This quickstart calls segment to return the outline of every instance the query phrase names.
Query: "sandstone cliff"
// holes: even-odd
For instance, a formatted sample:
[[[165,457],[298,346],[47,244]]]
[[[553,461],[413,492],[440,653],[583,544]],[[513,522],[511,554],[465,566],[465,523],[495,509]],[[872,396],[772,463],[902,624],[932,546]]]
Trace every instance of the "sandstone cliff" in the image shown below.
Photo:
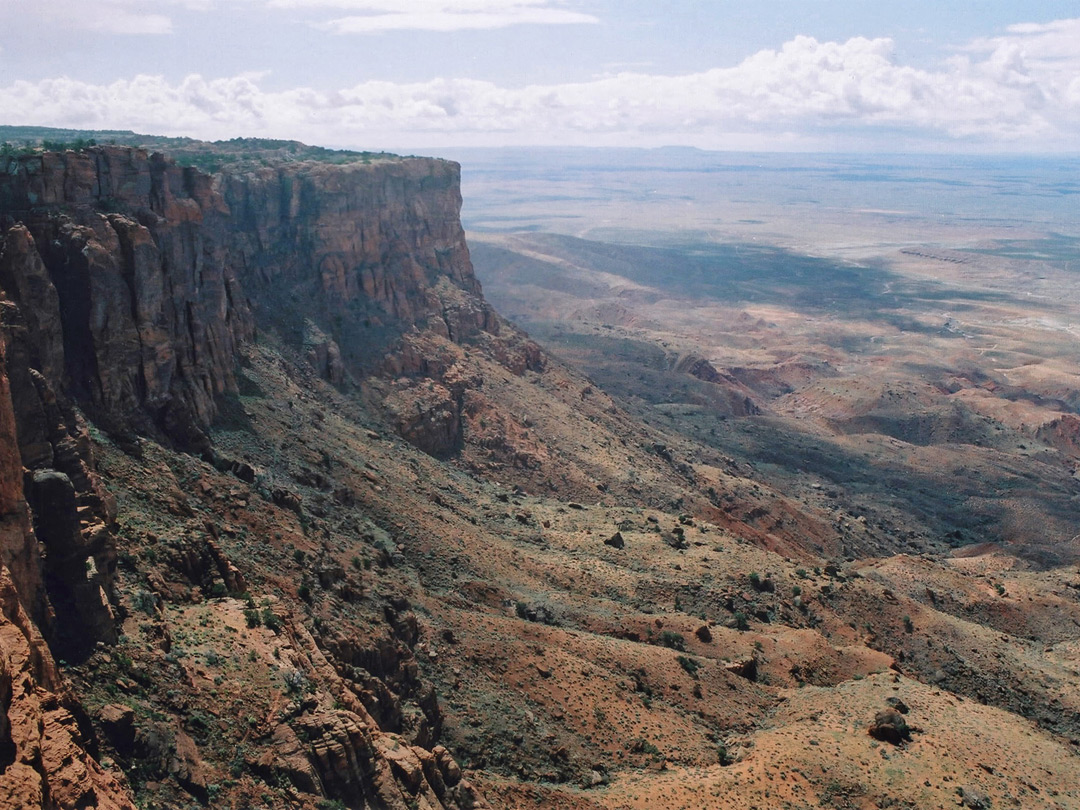
[[[247,289],[268,311],[270,305],[288,302],[290,311],[303,311],[324,321],[332,318],[335,332],[351,327],[344,318],[357,311],[378,324],[412,325],[433,318],[446,318],[445,329],[454,340],[490,325],[495,318],[485,306],[466,320],[447,318],[435,287],[441,278],[477,296],[481,290],[474,276],[459,217],[461,203],[458,166],[448,162],[424,159],[408,159],[369,165],[289,164],[238,175],[224,175],[219,188],[230,211]],[[347,354],[358,362],[363,361],[363,346],[347,346]],[[287,317],[287,313],[266,311],[266,317]]]
[[[142,456],[141,436],[197,453],[251,480],[242,463],[221,459],[208,436],[223,399],[238,392],[239,348],[256,336],[256,322],[319,375],[339,386],[351,386],[364,374],[422,375],[432,371],[408,347],[411,332],[451,345],[500,330],[500,322],[479,294],[458,216],[460,201],[457,165],[423,158],[337,166],[303,163],[212,177],[137,148],[99,147],[80,152],[46,153],[11,159],[0,176],[0,583],[4,617],[0,627],[0,792],[20,807],[132,806],[122,783],[98,766],[89,722],[64,683],[44,642],[70,662],[90,657],[97,642],[114,643],[125,608],[112,587],[117,565],[117,507],[97,473],[91,424],[103,430],[133,457]],[[403,648],[392,667],[348,691],[312,641],[303,660],[324,660],[311,677],[338,694],[339,709],[303,717],[303,743],[287,724],[276,729],[266,766],[271,777],[283,772],[304,792],[396,808],[415,795],[428,807],[481,806],[446,750],[435,748],[439,710],[433,694],[407,668],[412,653]],[[97,711],[98,725],[117,757],[139,759],[204,801],[210,793],[196,743],[180,727],[136,726],[130,710],[119,704]],[[457,385],[449,400],[433,406],[450,412],[436,439],[404,418],[397,427],[408,438],[436,453],[459,445],[464,388]],[[231,593],[247,589],[241,572],[209,537],[200,552],[180,565],[196,582],[207,569],[224,571]],[[401,700],[414,695],[418,720],[403,719]],[[45,733],[47,744],[24,732],[25,721]],[[167,586],[151,575],[150,586],[167,595]],[[413,728],[408,739],[383,735]],[[290,635],[305,635],[287,618]]]
[[[198,446],[215,412],[214,397],[235,388],[234,368],[236,344],[254,335],[250,311],[229,256],[227,209],[208,176],[138,150],[105,147],[81,153],[45,154],[15,161],[0,181],[0,211],[8,220],[0,282],[25,316],[37,356],[30,359],[49,382],[71,394],[94,419],[114,431],[164,432],[183,445]]]
[[[302,352],[320,375],[340,385],[369,372],[424,375],[423,360],[398,341],[416,328],[456,344],[506,329],[479,293],[460,221],[459,169],[455,163],[421,158],[341,165],[296,163],[210,176],[139,149],[100,147],[77,153],[47,154],[13,160],[0,179],[0,222],[6,232],[0,258],[0,283],[24,315],[32,349],[29,361],[51,384],[69,393],[97,423],[120,437],[165,436],[182,447],[207,452],[206,430],[215,416],[217,396],[236,392],[236,347],[254,336],[256,320]],[[419,422],[435,420],[438,427],[429,430],[412,417],[399,419],[399,431],[424,449],[446,455],[461,444],[461,393],[420,410]],[[513,363],[539,365],[539,352],[533,347]],[[32,455],[41,441],[28,435],[22,450]]]

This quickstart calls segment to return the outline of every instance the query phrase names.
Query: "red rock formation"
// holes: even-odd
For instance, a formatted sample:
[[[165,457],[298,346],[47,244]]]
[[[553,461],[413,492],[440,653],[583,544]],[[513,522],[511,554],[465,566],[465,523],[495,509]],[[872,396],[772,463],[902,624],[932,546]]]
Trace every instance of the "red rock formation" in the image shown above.
[[[1040,426],[1035,433],[1037,438],[1068,456],[1075,458],[1080,458],[1080,419],[1071,414],[1063,414],[1058,418],[1054,419]]]
[[[7,568],[0,565],[0,740],[4,740],[0,755],[0,807],[58,810],[93,807],[103,810],[134,810],[135,806],[127,789],[111,774],[105,771],[87,751],[89,742],[83,737],[73,713],[74,700],[66,690],[45,643],[20,603],[20,594]]]
[[[244,234],[249,286],[259,283],[278,290],[314,292],[325,314],[346,314],[351,303],[362,299],[376,304],[388,316],[411,323],[442,312],[431,290],[441,277],[470,292],[479,293],[459,217],[461,203],[458,164],[428,159],[407,159],[368,165],[291,164],[225,177],[222,190],[238,229]],[[472,319],[472,328],[482,328],[491,315],[489,310]]]
[[[120,430],[130,422],[138,431],[159,428],[184,445],[197,446],[206,442],[201,432],[215,415],[214,396],[235,389],[234,369],[236,344],[252,335],[251,317],[238,281],[227,258],[227,209],[208,177],[137,149],[103,147],[79,153],[47,154],[22,158],[0,181],[0,211],[22,224],[7,230],[0,267],[0,282],[27,316],[27,326],[34,342],[45,347],[35,366],[55,388],[63,387],[107,426]],[[57,346],[55,325],[62,323],[62,352]]]
[[[7,343],[0,339],[0,566],[7,570],[26,610],[40,621],[47,615],[42,584],[41,563],[36,541],[30,526],[30,516],[23,492],[23,470],[16,433],[16,423],[7,371]]]
[[[417,159],[345,166],[298,164],[213,178],[137,149],[101,147],[84,151],[19,157],[0,180],[0,608],[0,807],[131,807],[126,790],[95,762],[73,716],[81,711],[65,689],[35,619],[64,656],[115,636],[109,594],[115,562],[115,504],[101,486],[81,409],[135,453],[138,432],[170,439],[183,448],[210,451],[207,433],[222,393],[236,392],[237,346],[254,335],[252,308],[241,286],[253,293],[254,307],[321,374],[337,384],[370,369],[439,376],[446,389],[449,427],[437,440],[417,431],[416,440],[453,448],[459,441],[464,389],[481,383],[453,363],[460,342],[500,332],[500,322],[479,294],[458,216],[460,201],[457,164]],[[367,796],[379,806],[482,806],[446,750],[429,752],[440,721],[431,688],[417,698],[425,716],[406,722],[382,679],[346,686],[306,634],[302,640],[323,681],[336,684],[343,710],[301,718],[306,746],[284,725],[275,736],[272,763],[303,790],[334,796]],[[206,799],[208,783],[194,742],[178,728],[137,730],[123,706],[103,709],[97,721],[116,750],[140,751],[194,795]],[[448,362],[433,368],[403,341],[394,360],[381,353],[409,330],[452,348]],[[207,554],[230,590],[244,590],[243,577],[210,538]],[[539,352],[503,347],[509,365],[540,363]],[[373,719],[358,696],[381,695],[390,717]],[[395,660],[393,668],[417,690],[415,667]],[[38,543],[47,547],[47,565],[42,565]]]
[[[0,283],[28,315],[25,323],[35,350],[29,361],[54,387],[71,393],[107,430],[166,434],[182,446],[206,450],[205,430],[215,416],[215,396],[236,390],[235,347],[254,333],[246,289],[261,319],[298,343],[318,373],[339,384],[352,374],[380,369],[393,340],[417,325],[456,344],[500,329],[500,321],[480,295],[460,222],[459,166],[442,160],[412,159],[338,165],[299,163],[213,177],[137,149],[99,146],[85,151],[22,157],[0,180],[0,213],[11,223],[0,247]],[[540,360],[507,351],[507,361],[526,365]],[[458,404],[450,422],[460,421]]]

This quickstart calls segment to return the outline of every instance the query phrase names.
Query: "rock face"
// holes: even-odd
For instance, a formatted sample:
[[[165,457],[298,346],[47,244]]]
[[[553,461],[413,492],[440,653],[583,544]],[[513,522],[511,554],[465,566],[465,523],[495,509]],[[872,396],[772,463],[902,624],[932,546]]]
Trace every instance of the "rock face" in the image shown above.
[[[479,294],[459,217],[461,203],[458,165],[438,160],[410,159],[370,165],[291,164],[223,178],[221,189],[244,254],[244,280],[249,292],[265,304],[288,299],[292,310],[307,310],[323,323],[351,314],[358,317],[360,329],[399,324],[411,325],[433,318],[442,319],[447,336],[457,341],[495,321],[492,311],[484,305],[471,312],[446,309],[436,288],[441,279],[466,292]],[[354,364],[363,361],[363,347],[339,339],[351,326],[339,322],[333,334]]]
[[[23,475],[15,417],[8,374],[8,353],[6,341],[0,340],[0,566],[7,570],[27,610],[41,621],[46,615],[40,558],[35,537],[30,528],[30,516],[23,492]]]
[[[423,158],[343,166],[307,163],[211,176],[136,148],[100,147],[6,159],[0,182],[0,806],[132,808],[128,789],[97,764],[90,723],[53,664],[53,654],[75,663],[118,636],[112,582],[116,566],[116,505],[97,476],[87,417],[132,455],[141,456],[140,434],[219,462],[207,435],[224,395],[238,394],[238,349],[255,335],[256,319],[283,339],[313,371],[338,386],[349,386],[363,374],[438,380],[427,408],[417,408],[419,385],[403,387],[398,432],[428,452],[445,456],[460,446],[465,395],[483,382],[458,366],[461,342],[498,335],[503,325],[479,294],[460,222],[459,167]],[[431,750],[441,722],[434,692],[416,679],[415,670],[396,661],[358,693],[379,697],[380,716],[371,717],[357,698],[343,699],[352,709],[312,715],[299,724],[305,743],[286,725],[273,736],[272,761],[253,760],[250,766],[285,773],[300,790],[326,796],[365,797],[375,806],[482,807],[446,749]],[[139,726],[126,706],[109,704],[95,716],[102,738],[120,758],[137,758],[205,803],[210,785],[196,742],[177,725]],[[208,562],[232,593],[246,590],[243,575],[208,538]],[[543,362],[534,343],[519,351],[502,348],[519,372]],[[301,515],[304,503],[294,492],[278,488],[272,500]],[[406,715],[387,686],[416,695],[417,709]],[[231,470],[249,484],[256,477],[250,466],[233,460]],[[405,671],[409,683],[396,683],[389,671]]]
[[[14,158],[0,177],[0,283],[22,316],[29,364],[55,389],[69,393],[96,422],[122,441],[140,434],[165,437],[182,448],[209,451],[205,432],[217,412],[216,397],[237,391],[236,348],[254,335],[255,316],[300,350],[316,372],[337,385],[370,371],[432,377],[424,356],[398,340],[415,328],[453,344],[500,332],[501,322],[480,295],[460,222],[459,167],[451,162],[421,158],[343,165],[296,163],[212,177],[136,148],[99,147],[82,151]],[[436,455],[450,455],[461,443],[463,398],[461,386],[450,383],[445,399],[408,405],[397,429],[409,440]],[[25,458],[45,464],[48,456],[40,428],[20,440]],[[533,344],[530,351],[505,351],[507,363],[536,368],[543,362]],[[16,409],[34,411],[33,397],[17,397]]]
[[[104,771],[87,750],[93,744],[83,734],[76,719],[77,704],[65,689],[44,641],[22,607],[19,593],[7,568],[0,565],[0,737],[5,743],[0,750],[0,806],[15,808],[55,808],[59,810],[94,807],[104,810],[134,810],[135,806],[126,790],[115,777]]]
[[[115,520],[115,505],[95,473],[88,431],[84,422],[55,391],[43,372],[56,373],[63,363],[57,326],[31,303],[28,318],[13,301],[0,297],[0,341],[3,347],[3,380],[0,384],[0,436],[4,453],[0,508],[3,518],[2,560],[11,571],[25,609],[51,639],[58,654],[72,661],[82,656],[95,641],[116,638],[107,596],[117,559],[111,527]],[[4,283],[49,302],[47,279],[41,276],[42,264],[29,253],[13,263],[10,241],[0,253],[0,263],[8,273],[22,264],[27,273]],[[15,252],[33,242],[24,228],[13,228]],[[47,564],[42,565],[38,543],[47,551]],[[34,507],[31,519],[26,500]]]
[[[455,163],[424,159],[408,159],[386,163],[333,166],[316,164],[286,165],[224,177],[219,186],[235,227],[234,246],[240,255],[244,288],[251,295],[259,321],[300,344],[309,363],[317,373],[337,386],[371,373],[403,380],[433,380],[433,386],[399,385],[377,404],[388,413],[399,435],[436,458],[454,455],[462,446],[467,392],[482,382],[461,368],[455,346],[485,338],[495,339],[506,327],[481,296],[460,222],[459,168]],[[539,348],[524,360],[507,351],[520,366],[540,366]]]
[[[8,219],[0,261],[0,283],[24,315],[32,346],[31,363],[52,385],[71,394],[99,423],[121,434],[129,424],[141,432],[163,432],[184,446],[205,444],[204,430],[215,414],[214,396],[236,389],[234,370],[236,345],[253,335],[252,319],[230,256],[228,210],[208,176],[137,149],[104,147],[84,152],[30,156],[12,162],[0,181],[0,215]]]

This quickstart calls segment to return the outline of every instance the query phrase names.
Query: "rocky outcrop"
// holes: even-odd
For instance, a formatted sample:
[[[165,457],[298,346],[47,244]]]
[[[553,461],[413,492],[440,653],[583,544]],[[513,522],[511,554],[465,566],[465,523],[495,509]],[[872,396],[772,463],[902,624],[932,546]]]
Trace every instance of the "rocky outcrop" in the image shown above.
[[[88,428],[77,413],[65,406],[39,368],[52,369],[49,334],[54,330],[44,317],[24,317],[21,308],[5,298],[0,301],[0,338],[4,358],[0,388],[0,436],[5,497],[0,502],[7,537],[0,543],[28,613],[43,628],[58,654],[73,661],[83,656],[96,641],[116,638],[108,596],[117,560],[111,527],[115,520],[115,504],[95,474]],[[19,277],[24,289],[42,286]],[[47,554],[42,565],[39,543]],[[28,270],[34,272],[36,263],[30,261]]]
[[[717,387],[712,396],[714,407],[717,406],[729,416],[748,416],[759,415],[761,411],[752,398],[750,390],[730,374],[717,369],[706,359],[696,354],[686,354],[673,357],[669,359],[672,370],[678,373],[686,374]]]
[[[42,583],[41,562],[37,543],[30,526],[30,515],[23,493],[23,468],[19,450],[16,422],[7,370],[7,342],[0,339],[0,564],[9,574],[26,610],[40,621],[46,619],[47,607]]]
[[[57,618],[53,632],[53,647],[62,655],[76,661],[84,657],[96,641],[114,642],[116,638],[115,622],[106,589],[110,586],[109,578],[98,572],[96,557],[103,557],[111,567],[115,565],[115,546],[111,533],[102,526],[84,533],[80,526],[76,489],[68,475],[55,470],[37,470],[29,476],[29,501],[32,507],[35,533],[45,550],[45,579],[51,603]]]
[[[88,752],[93,742],[85,737],[76,718],[79,709],[65,689],[44,641],[22,607],[19,593],[7,568],[0,565],[0,806],[15,808],[47,808],[54,810],[94,807],[104,810],[135,810],[128,792],[115,776],[105,771]]]
[[[39,626],[53,630],[59,650],[70,650],[74,639],[80,646],[115,633],[103,587],[108,579],[98,573],[96,560],[109,565],[112,537],[95,514],[109,515],[109,504],[83,460],[77,439],[51,421],[59,418],[43,376],[26,366],[27,344],[17,329],[21,315],[11,302],[4,299],[0,327],[0,806],[26,808],[135,808],[127,789],[92,758],[93,740],[85,734],[81,708],[64,685]],[[52,469],[26,476],[37,508],[32,514],[24,494],[23,458],[39,463],[57,464],[70,470],[80,485],[86,520],[79,516],[78,498],[71,476]],[[39,538],[49,553],[43,566]]]
[[[1040,426],[1036,432],[1036,438],[1064,454],[1073,458],[1080,458],[1080,418],[1072,414],[1064,414]]]
[[[230,256],[228,209],[208,176],[137,149],[102,147],[82,152],[48,153],[13,160],[0,178],[0,216],[8,220],[0,257],[0,283],[23,313],[35,349],[29,360],[51,385],[72,395],[95,419],[120,434],[132,426],[136,431],[163,433],[184,446],[205,445],[204,430],[215,414],[215,396],[236,389],[234,373],[236,347],[253,333],[252,319]]]
[[[218,460],[208,437],[223,395],[238,393],[238,349],[262,327],[275,332],[315,373],[344,388],[366,373],[405,381],[396,426],[401,434],[433,454],[450,455],[462,445],[463,402],[483,382],[464,360],[463,344],[482,343],[516,375],[543,366],[539,348],[507,330],[479,293],[458,215],[461,204],[457,164],[419,158],[352,165],[290,164],[212,177],[135,148],[98,147],[78,152],[27,155],[7,160],[0,178],[0,579],[5,618],[0,628],[0,803],[30,807],[129,807],[124,787],[96,764],[89,720],[65,691],[51,654],[80,662],[99,642],[117,639],[111,583],[116,567],[116,507],[96,473],[89,423],[104,429],[124,450],[139,456],[141,435]],[[369,649],[330,644],[347,679],[339,677],[310,637],[296,630],[319,680],[331,685],[341,708],[307,711],[274,733],[270,760],[250,763],[284,775],[304,792],[387,807],[482,806],[446,749],[432,751],[442,720],[433,690],[421,682],[409,647],[417,640],[415,616],[387,616],[394,635]],[[137,724],[123,705],[109,704],[95,716],[102,738],[121,759],[134,758],[204,802],[209,797],[209,778],[194,740],[176,723]],[[210,531],[201,548],[174,561],[191,579],[223,581],[228,591],[240,593],[248,584]],[[276,488],[272,500],[301,514],[304,502],[290,490]]]
[[[396,365],[398,373],[429,377],[399,338],[417,330],[456,345],[506,328],[480,295],[460,221],[459,166],[451,162],[417,158],[339,165],[298,162],[210,176],[138,149],[98,146],[81,152],[49,153],[12,159],[0,179],[0,284],[24,315],[30,350],[26,361],[56,390],[69,394],[105,429],[134,445],[134,433],[166,437],[183,448],[209,451],[206,430],[217,413],[216,397],[238,389],[234,370],[237,346],[254,335],[254,316],[293,345],[318,374],[335,384]],[[438,456],[454,453],[461,441],[461,396],[457,395],[399,419],[402,436]],[[503,362],[517,373],[543,365],[539,349],[529,341],[511,340],[494,348]],[[27,456],[48,464],[39,429],[27,432],[22,443]]]
[[[274,733],[275,763],[284,763],[287,776],[300,790],[343,800],[351,806],[362,801],[364,806],[401,810],[411,807],[448,808],[485,806],[461,775],[460,768],[445,749],[439,746],[433,751],[410,745],[400,736],[378,732],[362,717],[347,711],[338,710],[311,714],[298,719],[295,730],[282,726]]]
[[[363,363],[365,347],[348,340],[350,330],[443,320],[447,332],[456,342],[494,322],[493,312],[477,298],[475,310],[446,312],[436,287],[443,278],[455,287],[478,296],[481,289],[474,275],[460,221],[460,173],[457,164],[431,159],[406,159],[367,165],[286,164],[253,172],[224,176],[220,186],[243,251],[245,285],[263,306],[285,299],[325,324],[349,314],[357,324],[337,323],[334,336],[353,363]]]
[[[417,327],[450,345],[499,330],[500,322],[480,296],[460,223],[459,169],[455,164],[422,158],[343,166],[303,163],[213,177],[137,148],[97,147],[79,152],[45,153],[8,160],[0,179],[0,284],[6,296],[0,309],[8,359],[10,430],[23,466],[40,474],[35,493],[68,477],[64,508],[38,535],[50,548],[49,578],[56,608],[73,619],[56,623],[74,639],[109,640],[108,596],[115,555],[108,499],[96,479],[88,434],[76,405],[133,453],[141,433],[214,457],[206,433],[215,416],[220,395],[237,392],[237,347],[254,335],[253,305],[264,322],[294,344],[318,374],[341,386],[351,374],[388,370],[386,352],[400,336]],[[461,445],[463,390],[478,381],[450,376],[429,403],[410,397],[395,421],[400,434],[435,455],[452,455]],[[19,491],[5,513],[14,527],[6,562],[25,587],[26,603],[36,619],[44,622],[49,609],[38,593],[35,549],[14,547],[25,540],[26,511]],[[430,373],[405,341],[389,353],[398,374],[425,376]]]
[[[876,739],[898,745],[911,739],[910,729],[903,715],[896,708],[888,707],[878,712],[868,731],[870,735]]]

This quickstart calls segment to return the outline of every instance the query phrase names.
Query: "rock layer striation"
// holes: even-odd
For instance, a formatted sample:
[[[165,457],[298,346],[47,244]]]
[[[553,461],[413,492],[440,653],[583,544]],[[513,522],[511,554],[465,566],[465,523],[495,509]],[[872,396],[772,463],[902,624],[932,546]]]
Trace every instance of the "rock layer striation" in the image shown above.
[[[97,764],[90,722],[53,664],[52,653],[76,662],[117,637],[115,575],[117,508],[95,470],[91,423],[137,458],[142,436],[219,461],[208,431],[227,397],[238,393],[240,348],[261,329],[272,332],[327,381],[347,387],[371,371],[405,378],[432,372],[415,349],[416,334],[449,345],[500,332],[500,321],[481,296],[460,225],[459,167],[439,160],[410,159],[338,166],[303,162],[212,176],[137,148],[97,147],[78,152],[40,153],[8,159],[0,178],[0,638],[0,795],[24,807],[132,807],[127,786]],[[274,745],[290,752],[273,769],[289,766],[301,790],[388,807],[481,806],[445,749],[433,748],[438,709],[431,692],[431,723],[420,722],[419,745],[400,749],[378,723],[402,730],[400,712],[377,722],[359,703],[311,726],[306,746],[286,735]],[[123,705],[98,711],[99,730],[121,757],[166,749],[146,741],[184,738],[186,748],[160,769],[204,802],[208,793],[196,744],[179,729],[139,728]],[[423,413],[398,420],[401,433],[431,452],[450,452],[459,442],[466,384],[458,381],[433,408],[445,423],[429,431]],[[244,590],[242,572],[226,560],[231,590]],[[240,477],[245,464],[226,462]]]

